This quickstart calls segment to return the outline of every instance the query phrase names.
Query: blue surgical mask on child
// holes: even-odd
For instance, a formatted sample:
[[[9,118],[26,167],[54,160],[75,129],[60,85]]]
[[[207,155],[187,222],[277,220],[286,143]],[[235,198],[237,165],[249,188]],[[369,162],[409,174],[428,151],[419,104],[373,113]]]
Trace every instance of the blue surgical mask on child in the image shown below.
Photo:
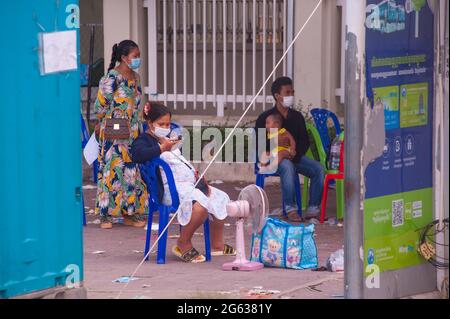
[[[156,136],[161,138],[168,137],[169,133],[170,135],[171,129],[169,128],[165,128],[154,126],[154,133]]]
[[[128,65],[129,68],[134,70],[139,68],[141,64],[141,59],[139,58],[133,58],[132,60],[131,58],[131,63],[129,64]]]

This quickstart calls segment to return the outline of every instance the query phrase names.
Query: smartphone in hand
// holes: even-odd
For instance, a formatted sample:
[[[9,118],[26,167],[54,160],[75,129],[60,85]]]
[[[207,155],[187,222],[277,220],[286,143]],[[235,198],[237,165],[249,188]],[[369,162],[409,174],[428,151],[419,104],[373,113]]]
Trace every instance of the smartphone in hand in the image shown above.
[[[182,136],[180,135],[173,137],[170,138],[171,141],[181,141],[182,140]]]

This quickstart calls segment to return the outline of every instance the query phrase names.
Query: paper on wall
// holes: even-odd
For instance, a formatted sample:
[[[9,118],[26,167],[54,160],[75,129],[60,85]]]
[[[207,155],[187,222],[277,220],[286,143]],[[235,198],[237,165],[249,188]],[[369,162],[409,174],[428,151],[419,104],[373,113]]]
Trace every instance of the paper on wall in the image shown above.
[[[72,30],[70,31],[66,31],[43,33],[39,33],[40,47],[41,74],[43,75],[51,73],[68,71],[77,69],[77,36],[76,31]]]

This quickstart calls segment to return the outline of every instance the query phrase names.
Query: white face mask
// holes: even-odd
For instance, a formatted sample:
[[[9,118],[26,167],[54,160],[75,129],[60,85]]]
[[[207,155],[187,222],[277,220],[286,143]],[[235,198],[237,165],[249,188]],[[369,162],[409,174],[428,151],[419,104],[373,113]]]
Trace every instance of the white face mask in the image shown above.
[[[171,130],[170,128],[165,128],[154,126],[154,133],[156,136],[161,138],[166,137],[170,134]]]
[[[284,107],[288,108],[292,108],[294,105],[294,96],[285,96],[284,98],[283,96],[283,101],[282,103]]]

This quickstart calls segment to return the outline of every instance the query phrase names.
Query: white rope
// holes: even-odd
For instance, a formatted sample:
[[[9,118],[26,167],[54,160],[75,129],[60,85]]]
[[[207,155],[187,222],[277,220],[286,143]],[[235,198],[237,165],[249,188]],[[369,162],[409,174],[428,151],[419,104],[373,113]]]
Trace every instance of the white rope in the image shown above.
[[[443,75],[440,75],[438,81],[439,86],[438,97],[439,101],[438,105],[439,111],[439,123],[440,121],[439,129],[440,151],[439,149],[440,157],[439,159],[440,163],[440,173],[439,194],[440,192],[439,201],[439,228],[443,230],[444,211],[445,213],[444,200],[445,196],[444,191],[445,186],[444,179],[444,171],[448,169],[445,165],[444,155],[445,151],[444,145],[445,141],[445,132],[444,124],[445,118],[444,105],[445,101],[444,90],[445,83],[444,82]],[[443,30],[444,28],[442,18],[441,10],[439,10],[440,14],[438,16],[439,25],[438,30],[438,35],[440,47],[441,46],[445,45],[445,39]],[[443,55],[441,50],[437,50],[439,59],[446,59]]]
[[[271,79],[273,75],[281,64],[286,56],[297,40],[300,36],[304,29],[320,6],[323,0],[319,0],[316,6],[285,51],[283,55],[280,59],[267,78],[246,109],[236,124],[219,149],[215,154],[195,184],[194,189],[195,189],[202,178],[203,178],[210,167],[215,161],[219,155],[226,144],[233,135],[235,131],[239,126],[243,119],[246,115],[255,102],[257,98]],[[130,279],[125,285],[119,292],[115,299],[119,299],[123,292],[128,286],[132,279],[136,274],[144,263],[150,253],[158,243],[160,239],[164,234],[177,216],[178,214],[178,210],[170,220],[167,225],[158,237],[147,253],[139,264],[135,269],[130,277]]]

